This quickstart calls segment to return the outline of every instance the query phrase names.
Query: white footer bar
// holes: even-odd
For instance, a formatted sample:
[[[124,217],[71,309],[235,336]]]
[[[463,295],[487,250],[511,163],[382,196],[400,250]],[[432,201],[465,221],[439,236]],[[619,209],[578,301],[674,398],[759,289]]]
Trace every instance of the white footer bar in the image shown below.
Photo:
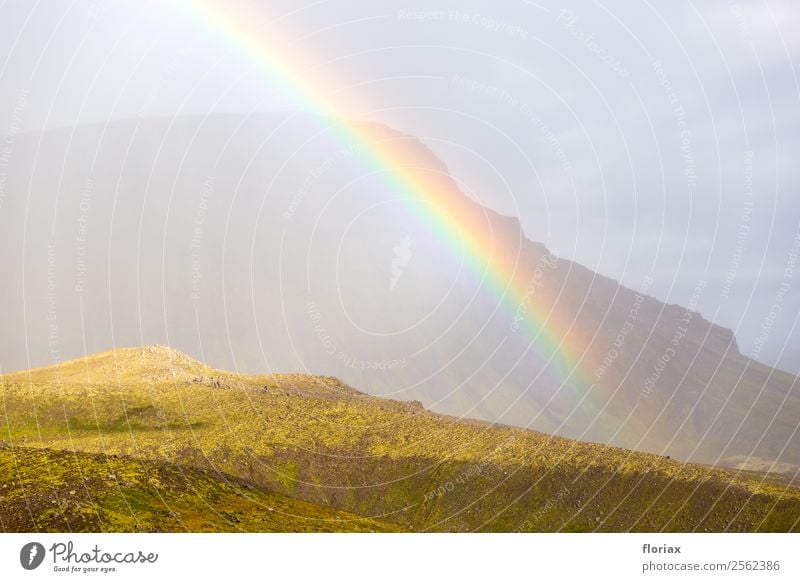
[[[188,575],[203,580],[242,580],[258,574],[258,580],[392,581],[415,580],[649,580],[800,580],[800,535],[796,534],[73,534],[0,534],[0,580],[185,580]]]

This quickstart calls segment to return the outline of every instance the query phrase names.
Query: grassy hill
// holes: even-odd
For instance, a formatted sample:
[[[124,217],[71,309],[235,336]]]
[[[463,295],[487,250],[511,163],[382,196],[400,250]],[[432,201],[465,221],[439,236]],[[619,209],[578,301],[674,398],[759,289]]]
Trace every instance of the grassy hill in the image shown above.
[[[366,396],[333,378],[301,375],[244,376],[211,369],[167,347],[114,350],[59,365],[0,376],[3,410],[0,420],[2,483],[15,478],[8,459],[24,449],[29,480],[68,457],[107,474],[106,463],[120,463],[119,474],[129,470],[126,492],[119,492],[118,480],[84,479],[79,467],[61,472],[72,491],[85,482],[87,493],[106,500],[110,516],[85,526],[127,531],[138,529],[241,529],[247,531],[312,529],[340,522],[361,530],[395,528],[424,531],[800,531],[800,491],[767,474],[739,472],[679,462],[662,457],[429,413],[417,404]],[[258,512],[233,526],[222,513],[251,514],[241,506],[254,491],[269,498],[264,504],[309,502],[283,512],[301,517],[272,520]],[[44,509],[38,504],[32,523],[38,527],[60,527]],[[195,517],[174,518],[163,514],[163,507],[179,507]],[[209,515],[203,504],[213,493],[218,516]],[[155,487],[146,477],[153,471],[164,476]],[[139,505],[125,506],[129,495],[145,497]],[[0,512],[5,524],[8,502],[2,502]],[[37,457],[32,449],[50,448]],[[159,505],[159,494],[169,498]]]
[[[398,531],[397,527],[260,489],[242,480],[211,471],[174,465],[169,463],[95,454],[14,447],[2,447],[0,453],[0,531],[73,532],[182,532],[273,532]]]

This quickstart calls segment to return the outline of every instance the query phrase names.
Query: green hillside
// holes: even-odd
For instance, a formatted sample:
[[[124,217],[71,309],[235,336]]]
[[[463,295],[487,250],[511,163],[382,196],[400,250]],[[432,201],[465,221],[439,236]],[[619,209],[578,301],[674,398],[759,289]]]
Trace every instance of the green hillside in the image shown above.
[[[157,347],[120,349],[59,365],[0,377],[4,409],[0,419],[0,437],[5,443],[2,480],[14,480],[6,458],[20,447],[99,453],[116,457],[79,456],[78,463],[101,467],[110,459],[131,469],[144,468],[125,490],[148,500],[130,508],[116,483],[90,479],[86,495],[108,493],[114,517],[89,523],[86,528],[195,530],[216,529],[268,530],[327,529],[306,519],[315,516],[328,525],[342,519],[353,529],[380,529],[379,523],[339,516],[341,510],[404,529],[442,531],[800,531],[800,491],[763,474],[744,473],[678,462],[667,458],[430,413],[417,404],[369,397],[331,378],[300,375],[244,376],[211,369],[172,349]],[[294,508],[299,518],[258,521],[257,513],[233,526],[225,518],[253,491],[287,503],[302,500],[315,504]],[[66,453],[49,452],[29,459],[29,475],[39,474]],[[161,486],[148,488],[147,470],[187,475],[188,483],[163,478]],[[179,519],[161,515],[164,505],[198,511],[196,517]],[[212,517],[202,506],[206,490],[220,496],[212,505],[223,517]],[[81,481],[80,471],[65,470],[62,475]],[[157,503],[161,494],[174,496],[170,503]],[[59,527],[41,512],[34,518]],[[217,473],[243,480],[225,482]]]
[[[13,447],[2,447],[0,455],[0,531],[75,532],[232,532],[347,532],[398,531],[397,527],[260,489],[241,480],[206,470],[116,456]]]

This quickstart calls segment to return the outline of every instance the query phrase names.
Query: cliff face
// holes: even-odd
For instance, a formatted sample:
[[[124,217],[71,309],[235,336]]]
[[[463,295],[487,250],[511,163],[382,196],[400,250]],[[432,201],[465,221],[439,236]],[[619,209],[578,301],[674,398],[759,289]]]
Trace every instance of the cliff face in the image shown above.
[[[517,221],[478,204],[481,192],[464,195],[434,153],[417,139],[374,124],[363,129],[375,143],[391,143],[393,159],[437,192],[439,203],[466,229],[447,236],[382,168],[364,164],[369,157],[341,142],[320,122],[277,115],[143,120],[17,136],[0,223],[6,285],[0,286],[1,370],[23,369],[120,345],[169,344],[218,368],[255,372],[306,372],[337,376],[374,394],[419,401],[433,410],[690,459],[741,466],[751,458],[779,460],[784,470],[800,464],[800,435],[794,432],[800,409],[794,377],[750,361],[739,353],[732,331],[713,325],[689,306],[665,305],[647,294],[648,282],[635,291],[553,254],[541,243],[527,240]],[[524,297],[508,300],[504,286],[472,262],[467,237],[487,241],[489,259],[504,263]],[[536,314],[527,325],[518,325],[528,309]]]
[[[536,379],[527,391],[521,378],[515,377],[510,382],[519,382],[516,390],[503,383],[492,392],[492,402],[506,407],[493,411],[512,424],[524,425],[533,418],[531,425],[571,437],[662,453],[674,457],[738,467],[769,465],[775,471],[794,474],[800,461],[800,442],[794,428],[800,415],[800,397],[793,376],[762,365],[740,354],[733,331],[713,324],[690,306],[664,304],[646,293],[652,282],[644,281],[640,290],[629,289],[584,267],[553,256],[539,243],[522,241],[520,262],[525,265],[523,276],[541,283],[536,296],[539,311],[545,315],[546,326],[568,346],[580,346],[572,359],[572,375],[551,376],[535,367],[528,372]],[[502,217],[492,218],[495,230],[504,230],[509,241],[520,236],[518,225]],[[702,281],[695,290],[698,295],[704,291]]]

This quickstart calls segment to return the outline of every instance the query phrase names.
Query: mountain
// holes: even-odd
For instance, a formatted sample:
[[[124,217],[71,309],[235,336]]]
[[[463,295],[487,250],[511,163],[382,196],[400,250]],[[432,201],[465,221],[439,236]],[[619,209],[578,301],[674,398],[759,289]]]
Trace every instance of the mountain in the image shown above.
[[[4,413],[0,427],[0,481],[5,493],[0,508],[5,529],[104,529],[117,530],[313,530],[318,529],[452,531],[792,531],[800,529],[800,491],[778,476],[683,463],[669,458],[429,412],[421,404],[368,396],[332,377],[297,374],[247,375],[212,369],[164,346],[115,350],[52,366],[0,376]]]
[[[4,371],[61,361],[119,345],[168,344],[218,367],[245,372],[299,372],[338,377],[375,395],[420,402],[430,410],[703,463],[797,475],[800,458],[800,394],[796,377],[764,366],[740,353],[733,333],[712,323],[690,308],[665,304],[647,294],[647,281],[636,291],[551,253],[542,243],[529,240],[516,219],[502,216],[481,204],[482,192],[465,194],[433,151],[417,138],[372,123],[360,126],[367,144],[390,144],[394,162],[440,194],[441,210],[465,229],[445,233],[383,167],[371,165],[364,150],[338,138],[338,121],[276,114],[133,120],[16,135],[6,183],[0,225],[5,285],[0,286],[0,365]],[[492,241],[484,251],[491,261],[512,266],[511,279],[497,282],[474,262],[469,240]],[[519,301],[506,299],[508,282],[528,291]],[[516,327],[516,317],[535,310],[535,325]]]

